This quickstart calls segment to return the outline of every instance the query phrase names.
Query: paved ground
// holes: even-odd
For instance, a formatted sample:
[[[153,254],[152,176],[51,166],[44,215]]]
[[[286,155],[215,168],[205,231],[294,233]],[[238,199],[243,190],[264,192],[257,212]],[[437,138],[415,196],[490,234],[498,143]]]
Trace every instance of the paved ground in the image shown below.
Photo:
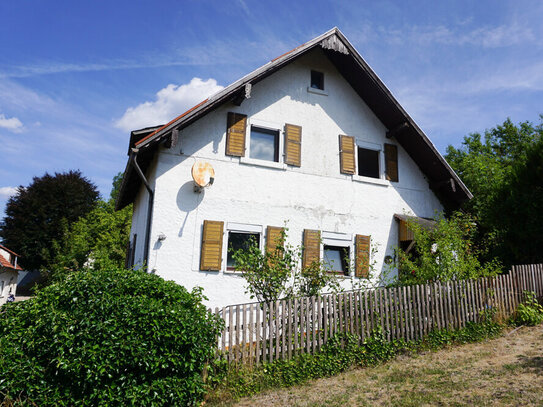
[[[496,339],[483,343],[471,344],[410,356],[403,356],[379,367],[353,370],[331,378],[322,379],[297,387],[266,392],[251,398],[241,400],[234,406],[310,406],[314,407],[355,406],[543,406],[543,326],[530,328],[526,327]]]

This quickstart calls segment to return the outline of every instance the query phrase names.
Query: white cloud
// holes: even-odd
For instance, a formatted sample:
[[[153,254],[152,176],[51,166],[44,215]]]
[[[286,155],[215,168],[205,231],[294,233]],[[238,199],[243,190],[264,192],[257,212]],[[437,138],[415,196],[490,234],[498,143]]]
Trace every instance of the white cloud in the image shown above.
[[[203,80],[195,77],[187,84],[178,85],[170,84],[156,93],[156,100],[152,101],[147,101],[135,107],[129,107],[121,118],[114,123],[116,127],[126,131],[167,123],[174,118],[208,97],[223,89],[223,86],[218,85],[216,79]]]
[[[17,192],[17,187],[13,187],[10,186],[6,187],[0,187],[0,199],[7,199],[12,196]]]
[[[4,128],[15,133],[20,133],[23,129],[23,125],[21,121],[16,117],[8,118],[3,114],[0,114],[0,128]]]

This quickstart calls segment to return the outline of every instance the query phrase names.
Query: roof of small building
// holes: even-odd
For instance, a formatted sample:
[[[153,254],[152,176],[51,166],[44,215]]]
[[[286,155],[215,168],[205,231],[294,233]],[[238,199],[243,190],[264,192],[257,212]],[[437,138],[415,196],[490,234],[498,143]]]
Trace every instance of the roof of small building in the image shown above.
[[[21,266],[18,264],[15,266],[7,259],[0,253],[0,268],[8,268],[14,270],[23,270]],[[0,248],[8,252],[17,257],[19,257],[19,255],[2,245],[0,245]]]
[[[224,103],[243,99],[248,87],[252,86],[316,47],[320,47],[333,64],[379,119],[388,128],[387,137],[394,137],[415,162],[426,176],[432,189],[447,206],[458,207],[463,201],[473,198],[471,193],[421,129],[400,105],[389,90],[337,27],[313,39],[274,59],[188,110],[164,125],[133,131],[130,138],[130,148],[134,147],[138,149],[138,161],[144,173],[151,162],[158,145],[171,139],[173,130],[181,130]],[[134,201],[136,194],[141,186],[141,182],[129,159],[125,171],[116,207],[120,209]]]

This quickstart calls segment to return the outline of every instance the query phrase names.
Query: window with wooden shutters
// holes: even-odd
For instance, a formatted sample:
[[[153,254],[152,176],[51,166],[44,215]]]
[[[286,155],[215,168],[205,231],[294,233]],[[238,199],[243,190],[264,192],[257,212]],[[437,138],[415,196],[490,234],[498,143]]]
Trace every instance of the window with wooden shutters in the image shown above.
[[[266,243],[266,250],[269,251],[276,250],[279,245],[284,246],[283,237],[283,232],[285,228],[281,227],[267,226]]]
[[[203,226],[201,252],[200,270],[218,271],[221,270],[223,242],[223,231],[224,223],[220,221],[211,221],[205,220]]]
[[[370,252],[370,236],[356,235],[355,240],[355,277],[368,278],[369,276]]]
[[[285,124],[285,163],[291,165],[301,167],[301,144],[302,130],[301,126],[298,126],[290,124]]]
[[[353,136],[339,135],[340,153],[340,172],[346,174],[355,174],[356,170],[355,161],[355,140]]]
[[[385,151],[384,149],[385,157],[385,171],[386,179],[392,182],[399,182],[398,165],[398,153],[397,146],[392,144],[385,144]]]
[[[245,147],[247,116],[239,113],[228,112],[227,123],[226,148],[226,154],[228,155],[241,157],[245,156]]]
[[[302,267],[305,268],[309,266],[316,261],[320,261],[320,245],[321,247],[320,231],[316,230],[308,230],[304,230],[303,245],[303,256]]]

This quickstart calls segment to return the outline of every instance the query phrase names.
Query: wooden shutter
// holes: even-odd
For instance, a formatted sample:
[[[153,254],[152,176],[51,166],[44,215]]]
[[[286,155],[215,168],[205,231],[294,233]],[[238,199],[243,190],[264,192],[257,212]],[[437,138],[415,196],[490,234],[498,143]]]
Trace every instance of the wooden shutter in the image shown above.
[[[226,148],[226,153],[227,155],[243,157],[245,154],[245,148],[246,130],[247,116],[239,113],[228,112],[227,123]]]
[[[203,226],[200,269],[203,270],[208,270],[219,271],[221,267],[222,257],[223,227],[224,223],[219,221],[211,221],[205,220]]]
[[[316,261],[320,261],[320,231],[316,230],[308,230],[304,230],[303,243],[303,255],[302,268],[306,268]]]
[[[356,235],[355,242],[355,277],[369,278],[370,247],[370,236]]]
[[[385,144],[385,169],[386,179],[393,182],[398,182],[399,178],[398,169],[398,155],[397,146],[392,144]]]
[[[355,141],[353,136],[339,135],[340,151],[340,172],[346,174],[356,174],[355,157]]]
[[[301,126],[298,126],[290,124],[285,124],[285,163],[291,165],[301,167],[301,146],[302,130]]]
[[[283,243],[284,246],[284,242],[282,242],[284,227],[279,227],[269,226],[267,227],[266,250],[268,251],[275,250],[279,244]]]

